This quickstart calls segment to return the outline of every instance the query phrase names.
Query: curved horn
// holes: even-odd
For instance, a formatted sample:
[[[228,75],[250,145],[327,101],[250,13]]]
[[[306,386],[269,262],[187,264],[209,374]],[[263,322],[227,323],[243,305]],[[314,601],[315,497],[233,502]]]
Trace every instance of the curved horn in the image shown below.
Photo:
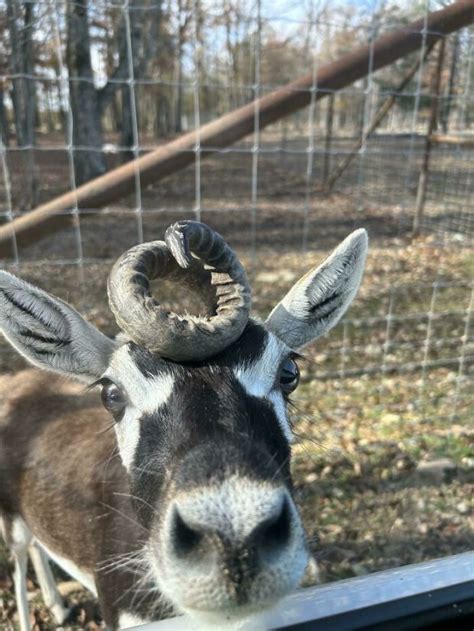
[[[133,247],[118,259],[111,271],[108,282],[109,304],[119,326],[135,342],[164,357],[179,361],[204,359],[217,353],[237,339],[243,331],[248,321],[251,299],[250,289],[245,272],[236,255],[220,235],[204,224],[193,221],[181,221],[170,226],[166,232],[164,241],[155,241]],[[149,284],[154,278],[169,278],[198,287],[200,295],[205,292],[211,316],[184,316],[164,310],[151,294]],[[209,287],[212,291],[209,297]]]

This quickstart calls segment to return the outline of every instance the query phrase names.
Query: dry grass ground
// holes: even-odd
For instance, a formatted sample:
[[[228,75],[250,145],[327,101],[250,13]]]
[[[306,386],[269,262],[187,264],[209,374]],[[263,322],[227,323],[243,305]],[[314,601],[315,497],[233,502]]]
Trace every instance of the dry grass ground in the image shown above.
[[[371,239],[369,262],[361,291],[346,320],[327,337],[306,350],[306,359],[301,362],[302,382],[294,398],[293,416],[297,435],[293,462],[297,496],[313,548],[327,581],[456,553],[474,548],[474,532],[471,509],[474,474],[473,331],[465,324],[473,290],[474,262],[465,238],[443,232],[411,242],[407,235],[406,206],[368,201],[362,207],[357,199],[341,192],[329,198],[312,197],[310,206],[306,205],[304,178],[269,159],[261,159],[259,202],[255,213],[248,198],[250,172],[247,157],[223,155],[203,165],[203,219],[221,231],[239,251],[252,279],[255,312],[263,317],[302,273],[316,263],[354,227],[367,226]],[[111,260],[136,240],[136,217],[131,204],[109,209],[105,215],[92,214],[82,222],[83,267],[77,265],[75,232],[71,229],[21,251],[21,275],[69,301],[98,326],[110,334],[116,332],[105,301],[105,283]],[[144,196],[146,210],[142,215],[146,238],[159,238],[170,221],[190,216],[194,191],[193,170],[170,179]],[[7,553],[0,548],[0,629],[9,629],[14,618]],[[0,373],[19,369],[24,363],[5,346],[0,347]],[[418,465],[442,458],[451,460],[450,470],[421,475]],[[185,305],[184,297],[163,287],[164,303]],[[39,629],[53,628],[36,595]],[[301,247],[304,233],[308,236],[306,252]],[[433,206],[433,216],[442,215],[440,208]]]

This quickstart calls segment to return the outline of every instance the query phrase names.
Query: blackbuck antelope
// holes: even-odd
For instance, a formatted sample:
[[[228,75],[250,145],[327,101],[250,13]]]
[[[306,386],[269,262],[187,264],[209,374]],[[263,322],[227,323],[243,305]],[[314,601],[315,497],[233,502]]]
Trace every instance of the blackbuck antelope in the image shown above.
[[[31,369],[3,379],[0,412],[0,508],[4,537],[15,558],[15,586],[22,630],[29,628],[25,583],[26,559],[29,550],[48,604],[59,622],[66,615],[45,560],[47,555],[97,595],[106,624],[111,630],[181,612],[221,627],[269,607],[301,583],[309,557],[301,521],[293,499],[290,465],[291,426],[287,414],[288,397],[298,385],[297,350],[333,327],[350,305],[361,280],[367,248],[366,231],[357,229],[317,268],[306,274],[274,309],[265,322],[249,318],[250,290],[243,267],[223,239],[204,224],[185,220],[169,227],[164,240],[133,247],[115,263],[107,283],[110,307],[122,332],[113,340],[100,333],[67,304],[4,271],[0,272],[0,328],[9,342],[34,365],[60,374],[56,376]],[[205,304],[204,314],[196,316],[167,312],[150,293],[150,281],[161,277],[197,290]],[[65,375],[88,385],[87,389],[64,379]]]

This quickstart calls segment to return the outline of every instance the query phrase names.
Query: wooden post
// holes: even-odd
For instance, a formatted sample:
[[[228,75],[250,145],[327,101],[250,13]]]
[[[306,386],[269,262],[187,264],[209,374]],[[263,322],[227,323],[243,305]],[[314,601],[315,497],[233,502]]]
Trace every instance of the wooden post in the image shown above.
[[[425,143],[424,155],[419,177],[414,219],[413,224],[412,235],[415,237],[420,234],[421,225],[426,197],[427,186],[429,174],[429,169],[431,153],[433,143],[432,137],[437,121],[439,106],[439,100],[441,85],[442,69],[444,57],[445,45],[444,37],[440,42],[436,69],[432,84],[432,98],[431,107]]]

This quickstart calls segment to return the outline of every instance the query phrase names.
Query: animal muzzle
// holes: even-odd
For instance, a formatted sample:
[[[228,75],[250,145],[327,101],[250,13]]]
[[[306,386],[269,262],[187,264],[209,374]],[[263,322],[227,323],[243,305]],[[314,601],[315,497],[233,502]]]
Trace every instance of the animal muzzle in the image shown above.
[[[211,617],[238,617],[267,607],[296,587],[303,576],[308,558],[303,530],[297,510],[286,487],[235,476],[217,485],[179,493],[170,504],[159,532],[152,545],[156,577],[161,590],[179,610]]]

